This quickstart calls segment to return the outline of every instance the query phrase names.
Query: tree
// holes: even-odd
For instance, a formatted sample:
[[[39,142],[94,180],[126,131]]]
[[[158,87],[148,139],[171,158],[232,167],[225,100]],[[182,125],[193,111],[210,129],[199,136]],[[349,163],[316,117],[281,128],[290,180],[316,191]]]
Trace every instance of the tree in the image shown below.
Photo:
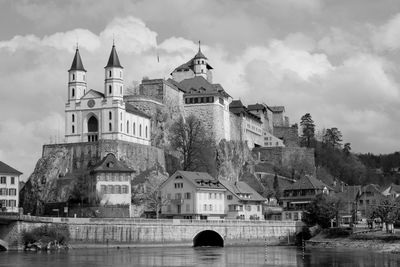
[[[375,206],[370,210],[369,215],[370,219],[380,218],[383,223],[385,223],[386,229],[387,233],[388,231],[388,224],[394,223],[394,221],[399,219],[400,215],[400,207],[399,203],[390,199],[382,199],[379,204]]]
[[[341,146],[342,139],[342,135],[338,128],[334,127],[333,128],[327,129],[323,137],[323,143],[328,146],[332,148],[340,148]]]
[[[348,156],[350,155],[351,148],[351,144],[349,143],[345,143],[343,149],[343,151],[347,157]]]
[[[302,128],[302,130],[301,143],[306,146],[309,147],[311,146],[312,142],[315,138],[315,125],[310,114],[311,113],[307,113],[301,117],[300,125]]]
[[[273,184],[273,188],[275,192],[275,196],[279,202],[280,196],[280,189],[279,187],[278,176],[276,172],[274,177]]]
[[[164,180],[157,179],[160,177],[154,176],[150,176],[144,184],[143,189],[143,196],[142,198],[145,205],[149,210],[154,211],[156,215],[156,219],[158,219],[161,211],[162,207],[167,205],[170,201],[167,197],[162,195],[161,193],[161,189],[160,187]]]
[[[209,159],[215,155],[205,155],[205,151],[213,152],[213,150],[208,148],[213,147],[213,141],[206,133],[202,123],[195,115],[190,115],[185,119],[181,117],[171,126],[170,131],[169,140],[173,149],[177,150],[181,155],[183,160],[182,165],[183,170],[194,171],[198,170],[206,165]]]
[[[316,198],[310,203],[308,207],[304,213],[302,220],[308,225],[312,226],[317,224],[323,228],[328,228],[331,224],[331,220],[335,218],[337,219],[339,211],[341,207],[341,200],[324,194],[316,195]]]

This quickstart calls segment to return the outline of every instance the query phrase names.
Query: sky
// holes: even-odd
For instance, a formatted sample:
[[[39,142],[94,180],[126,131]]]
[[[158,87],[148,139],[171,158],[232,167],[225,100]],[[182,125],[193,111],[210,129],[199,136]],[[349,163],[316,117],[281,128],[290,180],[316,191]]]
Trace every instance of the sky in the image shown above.
[[[343,133],[343,141],[351,143],[352,152],[388,153],[400,150],[400,22],[400,5],[398,0],[304,0],[217,0],[213,1],[191,0],[148,0],[144,1],[74,0],[0,0],[0,160],[23,172],[26,179],[33,171],[36,163],[41,156],[43,144],[62,141],[64,133],[64,110],[67,97],[67,72],[72,62],[77,42],[87,74],[88,88],[103,91],[104,70],[114,38],[121,63],[125,69],[125,86],[140,82],[143,77],[167,79],[174,68],[190,59],[197,51],[197,42],[201,39],[202,49],[214,69],[213,81],[221,84],[234,99],[241,99],[245,104],[262,103],[285,106],[291,123],[299,123],[301,116],[310,112],[318,130],[336,127]]]

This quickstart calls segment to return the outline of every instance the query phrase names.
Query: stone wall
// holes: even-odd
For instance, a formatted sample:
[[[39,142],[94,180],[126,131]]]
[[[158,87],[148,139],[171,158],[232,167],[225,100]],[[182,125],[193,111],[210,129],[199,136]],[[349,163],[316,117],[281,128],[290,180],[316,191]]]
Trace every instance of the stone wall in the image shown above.
[[[243,141],[243,136],[244,134],[242,128],[243,130],[242,122],[243,122],[242,118],[230,112],[230,137],[231,135],[230,139],[233,141]]]
[[[70,233],[71,243],[72,247],[80,243],[86,244],[88,246],[106,246],[112,244],[125,244],[127,245],[144,244],[160,245],[165,244],[178,243],[192,245],[194,237],[201,232],[207,230],[211,230],[217,232],[223,239],[225,245],[233,244],[241,241],[256,240],[263,243],[267,241],[271,243],[279,243],[280,240],[286,241],[288,234],[292,236],[299,232],[303,224],[301,222],[289,221],[217,221],[167,220],[123,219],[105,219],[83,218],[44,218],[45,222],[36,222],[20,221],[14,222],[7,228],[0,226],[1,239],[7,241],[11,249],[22,249],[21,235],[24,230],[30,230],[44,224],[55,223],[62,223],[67,225]]]
[[[253,156],[259,161],[265,163],[269,163],[270,165],[289,170],[293,169],[299,172],[299,173],[303,172],[309,174],[315,175],[315,169],[314,150],[313,148],[299,147],[265,147],[263,148],[257,148],[253,149]]]
[[[273,131],[273,135],[278,138],[282,140],[283,140],[285,146],[292,147],[297,147],[299,146],[299,142],[298,129],[297,125],[294,125],[290,127],[284,127],[274,126]]]

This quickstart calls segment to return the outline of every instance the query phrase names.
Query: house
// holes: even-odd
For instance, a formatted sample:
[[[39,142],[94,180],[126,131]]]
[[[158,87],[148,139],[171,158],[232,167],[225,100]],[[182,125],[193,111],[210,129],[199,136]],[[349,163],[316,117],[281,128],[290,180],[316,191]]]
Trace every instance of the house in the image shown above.
[[[322,194],[330,194],[333,190],[333,189],[321,181],[312,176],[306,175],[301,178],[292,184],[284,188],[283,192],[283,196],[280,200],[283,205],[282,220],[301,220],[303,211],[307,208],[308,204],[312,202],[317,195]]]
[[[400,185],[394,184],[392,182],[392,184],[386,187],[382,192],[383,195],[385,196],[389,196],[394,199],[395,199],[400,196]]]
[[[341,204],[339,208],[339,213],[340,223],[343,224],[349,224],[354,221],[357,220],[356,214],[357,208],[357,199],[361,193],[361,187],[360,185],[356,185],[354,186],[343,186],[343,190],[340,192],[336,193],[336,197],[341,200]]]
[[[379,204],[381,200],[382,200],[386,197],[385,196],[381,191],[380,187],[376,184],[370,184],[363,187],[362,186],[361,192],[358,197],[357,199],[358,207],[358,211],[359,211],[362,218],[367,218],[368,216],[369,211],[374,207],[372,206]]]
[[[249,220],[264,220],[263,211],[263,205],[267,199],[264,198],[246,183],[242,181],[234,181],[236,182],[221,179],[220,182],[227,190],[225,200],[225,213],[227,214],[226,218]]]
[[[22,173],[1,161],[0,162],[0,211],[7,212],[18,212],[19,202],[19,178]]]
[[[166,197],[170,202],[162,207],[162,216],[169,218],[198,219],[220,219],[226,217],[225,210],[225,193],[227,190],[220,181],[212,177],[208,173],[200,172],[176,171],[173,175],[168,178],[160,187],[162,197]]]
[[[97,164],[90,170],[91,180],[89,189],[90,203],[93,204],[100,204],[100,206],[112,206],[121,205],[130,207],[131,203],[131,181],[133,178],[134,170],[130,168],[124,163],[116,158],[114,154],[109,153]]]

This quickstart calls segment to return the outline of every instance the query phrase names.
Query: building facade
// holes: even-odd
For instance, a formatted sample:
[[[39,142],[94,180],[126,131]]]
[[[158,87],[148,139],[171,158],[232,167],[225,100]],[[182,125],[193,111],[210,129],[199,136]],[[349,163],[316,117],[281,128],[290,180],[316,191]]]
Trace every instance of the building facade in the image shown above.
[[[161,195],[168,200],[168,204],[162,207],[162,212],[163,217],[170,218],[199,219],[206,219],[210,220],[215,219],[221,219],[225,218],[225,196],[226,188],[216,179],[212,177],[207,173],[201,172],[197,172],[177,171],[164,182],[161,186]]]
[[[105,68],[105,77],[104,88],[102,92],[94,90],[87,90],[87,80],[86,71],[83,65],[78,48],[76,50],[74,59],[68,73],[69,80],[68,87],[68,101],[65,108],[65,140],[67,143],[88,142],[95,142],[102,139],[115,140],[120,140],[148,145],[150,145],[150,117],[137,109],[132,105],[123,100],[124,92],[123,67],[121,65],[114,45],[113,45],[108,62]]]
[[[0,211],[5,212],[18,212],[19,202],[19,178],[22,173],[13,168],[1,161],[0,162],[0,207],[1,207]]]

